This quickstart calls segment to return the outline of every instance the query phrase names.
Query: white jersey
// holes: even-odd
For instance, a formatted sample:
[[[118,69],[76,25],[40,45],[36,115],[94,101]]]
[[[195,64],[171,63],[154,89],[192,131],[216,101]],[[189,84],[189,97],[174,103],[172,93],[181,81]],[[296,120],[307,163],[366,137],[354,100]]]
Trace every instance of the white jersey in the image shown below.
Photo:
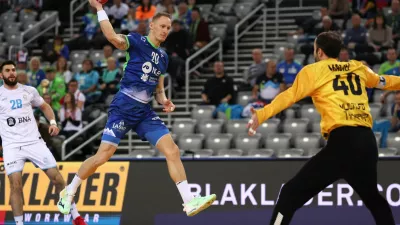
[[[44,101],[35,88],[17,83],[17,89],[9,90],[2,86],[0,88],[0,135],[2,139],[2,144],[5,150],[8,149],[31,144],[40,141],[41,137],[34,116],[32,107],[38,107],[42,105]]]

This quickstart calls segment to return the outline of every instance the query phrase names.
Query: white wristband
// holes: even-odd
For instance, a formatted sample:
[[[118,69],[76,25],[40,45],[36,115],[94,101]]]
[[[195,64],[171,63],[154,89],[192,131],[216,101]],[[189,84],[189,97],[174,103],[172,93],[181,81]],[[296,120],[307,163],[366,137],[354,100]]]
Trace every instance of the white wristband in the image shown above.
[[[98,20],[100,22],[105,20],[109,20],[109,19],[106,12],[103,10],[101,10],[97,12]]]
[[[57,126],[57,122],[54,120],[50,120],[50,125],[52,125]]]

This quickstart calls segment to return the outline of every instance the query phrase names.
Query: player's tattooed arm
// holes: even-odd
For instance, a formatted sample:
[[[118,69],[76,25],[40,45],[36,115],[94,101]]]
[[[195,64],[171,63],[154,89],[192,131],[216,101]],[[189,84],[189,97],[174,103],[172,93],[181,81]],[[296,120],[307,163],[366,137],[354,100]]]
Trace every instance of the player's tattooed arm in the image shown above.
[[[117,48],[121,50],[127,50],[129,46],[129,44],[125,35],[121,34],[116,34],[109,20],[104,20],[100,22],[100,26],[102,31],[104,35],[107,39],[110,42]]]
[[[122,34],[116,34],[119,36],[118,40],[114,43],[113,43],[115,47],[121,50],[127,50],[129,46],[128,43],[126,36]]]

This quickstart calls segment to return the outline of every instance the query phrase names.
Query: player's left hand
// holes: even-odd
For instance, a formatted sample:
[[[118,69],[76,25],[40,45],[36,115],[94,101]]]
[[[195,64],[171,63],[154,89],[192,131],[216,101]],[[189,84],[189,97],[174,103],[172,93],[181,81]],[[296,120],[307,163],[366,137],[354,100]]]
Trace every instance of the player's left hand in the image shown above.
[[[163,111],[167,113],[172,112],[175,110],[175,106],[172,102],[171,100],[167,99],[163,104],[164,108]]]
[[[248,133],[250,136],[254,136],[256,133],[257,127],[258,129],[259,123],[258,118],[256,114],[256,110],[253,108],[249,109],[251,110],[252,116],[247,125],[248,130],[249,129]]]
[[[59,131],[59,128],[55,125],[50,125],[49,128],[49,133],[51,136],[55,136],[58,135]]]

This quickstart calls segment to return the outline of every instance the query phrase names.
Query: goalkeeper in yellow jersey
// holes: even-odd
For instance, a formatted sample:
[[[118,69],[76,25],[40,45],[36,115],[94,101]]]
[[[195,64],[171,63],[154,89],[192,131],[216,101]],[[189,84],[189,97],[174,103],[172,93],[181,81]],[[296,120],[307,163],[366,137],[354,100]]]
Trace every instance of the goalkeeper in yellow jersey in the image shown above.
[[[271,219],[270,225],[285,225],[289,224],[296,210],[300,208],[312,197],[337,180],[342,179],[349,183],[358,194],[372,214],[377,225],[395,225],[394,219],[388,203],[379,193],[377,187],[377,172],[378,150],[376,140],[372,128],[372,122],[366,88],[378,88],[386,90],[400,90],[400,77],[385,75],[378,75],[359,61],[339,62],[338,58],[342,43],[340,35],[333,32],[324,32],[317,37],[314,43],[314,55],[316,63],[304,67],[298,74],[292,87],[278,95],[269,105],[259,110],[252,110],[253,115],[248,124],[249,135],[254,135],[258,126],[263,122],[307,96],[311,96],[314,104],[321,116],[321,134],[328,140],[327,144],[318,154],[311,158],[299,172],[288,182],[284,185],[280,193],[279,198]]]

